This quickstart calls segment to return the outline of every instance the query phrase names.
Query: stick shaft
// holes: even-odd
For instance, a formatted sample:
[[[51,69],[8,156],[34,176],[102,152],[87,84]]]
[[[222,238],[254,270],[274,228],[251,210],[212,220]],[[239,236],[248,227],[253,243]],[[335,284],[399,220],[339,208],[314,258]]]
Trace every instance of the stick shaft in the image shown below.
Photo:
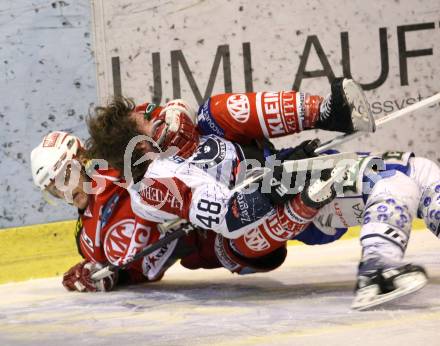
[[[180,238],[190,232],[193,229],[189,229],[183,228],[185,229],[180,229],[168,234],[158,241],[150,246],[146,247],[146,248],[135,255],[131,260],[131,261],[121,266],[111,264],[93,274],[91,278],[94,280],[99,280],[108,276],[112,273],[119,269],[123,269],[132,263],[152,253],[157,250],[176,239]]]
[[[438,93],[421,101],[420,101],[409,106],[401,109],[377,120],[376,122],[376,126],[382,126],[387,123],[392,121],[402,116],[432,104],[436,102],[440,101],[440,93]]]
[[[403,116],[410,113],[427,106],[440,101],[440,92],[434,95],[416,103],[397,111],[376,120],[376,126],[377,128],[381,127],[385,124]],[[357,132],[355,133],[338,136],[331,140],[324,143],[319,147],[315,151],[316,154],[321,154],[325,151],[339,145],[352,140],[361,136],[365,134],[365,132]]]

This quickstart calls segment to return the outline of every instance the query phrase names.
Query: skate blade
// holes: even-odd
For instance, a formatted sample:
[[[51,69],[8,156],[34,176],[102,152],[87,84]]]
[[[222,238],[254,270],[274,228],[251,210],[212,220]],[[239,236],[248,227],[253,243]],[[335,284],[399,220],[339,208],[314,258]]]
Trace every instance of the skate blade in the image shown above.
[[[350,79],[345,79],[343,82],[343,87],[345,98],[347,102],[352,110],[352,120],[355,131],[370,132],[375,132],[376,128],[375,120],[373,116],[368,102],[363,91],[359,84]]]
[[[362,311],[396,299],[418,291],[427,284],[427,279],[426,275],[420,272],[412,273],[404,274],[394,280],[394,284],[398,287],[394,291],[384,294],[379,295],[379,287],[376,285],[372,285],[359,290],[358,291],[352,303],[351,309]]]

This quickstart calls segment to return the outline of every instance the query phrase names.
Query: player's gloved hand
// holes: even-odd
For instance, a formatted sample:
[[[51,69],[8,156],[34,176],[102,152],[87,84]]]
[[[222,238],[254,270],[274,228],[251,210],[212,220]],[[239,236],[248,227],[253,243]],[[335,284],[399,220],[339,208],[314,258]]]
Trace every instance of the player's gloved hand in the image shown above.
[[[113,288],[117,281],[117,274],[113,274],[107,277],[97,281],[94,281],[91,277],[94,273],[103,268],[102,264],[84,261],[77,264],[70,269],[63,275],[63,279],[62,283],[65,288],[70,291],[89,292],[100,292],[109,291]]]
[[[195,152],[199,142],[199,135],[197,131],[195,122],[196,116],[195,111],[183,100],[178,99],[168,102],[154,121],[156,126],[154,131],[153,138],[158,144],[163,151],[165,151],[171,147],[176,147],[180,150],[176,154],[184,158],[187,158]]]
[[[308,140],[304,141],[297,146],[290,149],[280,151],[277,156],[278,159],[285,160],[296,160],[305,159],[318,156],[314,151],[318,148],[321,142],[318,138],[312,140]]]
[[[291,200],[299,191],[295,189],[297,178],[297,173],[292,173],[291,175],[287,175],[288,179],[283,178],[283,172],[284,170],[282,165],[277,165],[273,167],[273,175],[270,181],[271,185],[270,193],[266,196],[276,205],[281,205]],[[282,162],[292,160],[300,160],[318,156],[314,152],[320,145],[319,139],[305,141],[293,148],[282,150],[276,154],[276,158]]]

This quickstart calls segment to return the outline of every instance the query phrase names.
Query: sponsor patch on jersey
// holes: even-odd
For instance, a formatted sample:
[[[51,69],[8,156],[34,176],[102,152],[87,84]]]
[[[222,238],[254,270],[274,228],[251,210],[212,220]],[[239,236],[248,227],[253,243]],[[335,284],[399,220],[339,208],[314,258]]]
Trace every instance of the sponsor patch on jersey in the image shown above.
[[[334,211],[335,215],[337,215],[342,224],[346,227],[350,227],[350,226],[347,221],[344,217],[343,209],[342,208],[337,201],[336,203],[335,201],[334,206]],[[352,211],[355,211],[355,209],[352,209]],[[359,205],[359,203],[356,204]]]
[[[237,121],[241,123],[245,123],[249,120],[250,112],[250,105],[248,97],[244,94],[234,94],[229,96],[227,100],[227,108],[231,116]]]
[[[199,145],[195,156],[192,160],[197,166],[203,169],[208,169],[217,165],[223,162],[226,156],[226,143],[219,138],[213,136],[208,138],[203,144]]]
[[[294,92],[264,92],[256,94],[257,112],[261,128],[266,138],[280,136],[299,131],[298,118],[296,100]],[[301,111],[304,118],[305,111]]]
[[[135,223],[134,219],[124,219],[111,226],[106,235],[104,242],[104,250],[105,254],[109,261],[113,264],[118,264],[118,260],[123,256],[129,245],[134,231]]]
[[[250,250],[257,252],[261,252],[266,250],[270,248],[270,244],[266,238],[264,237],[262,233],[258,227],[251,230],[245,233],[244,238],[245,243]]]
[[[85,233],[87,232],[81,232],[81,236],[80,237],[82,241],[82,244],[87,247],[87,248],[93,255],[94,249],[94,245],[93,240]]]
[[[298,127],[299,131],[302,131],[304,127],[305,121],[305,94],[302,92],[297,92],[296,96],[297,98],[297,107],[298,119],[297,124],[298,122]]]
[[[210,99],[208,99],[199,109],[197,116],[198,119],[197,124],[201,134],[204,135],[214,134],[220,137],[224,137],[225,133],[223,129],[217,123],[211,113],[210,108]]]
[[[265,217],[273,208],[269,201],[257,191],[250,193],[236,193],[231,200],[228,211],[226,215],[226,219],[228,230],[232,232],[249,225],[253,223],[259,223],[261,218]]]
[[[224,239],[222,236],[217,236],[215,239],[214,250],[216,255],[218,259],[222,265],[224,267],[232,272],[236,270],[241,266],[232,260],[228,254],[225,248]]]
[[[184,163],[185,159],[177,155],[173,155],[173,156],[168,157],[169,160],[178,164]]]
[[[268,217],[266,222],[262,225],[265,229],[265,233],[271,238],[279,242],[282,242],[291,239],[300,232],[304,228],[303,224],[299,224],[292,222],[288,222],[284,225],[280,223],[276,213],[274,213]]]
[[[142,198],[143,202],[158,209],[179,215],[179,214],[183,207],[183,202],[182,193],[190,193],[187,186],[177,178],[159,178],[157,179],[144,179],[140,185],[139,194]]]
[[[177,260],[176,258],[172,258],[171,254],[172,255],[175,248],[178,240],[177,239],[160,248],[151,254],[143,258],[142,266],[143,274],[149,278],[147,279],[153,280],[157,278],[160,274]]]

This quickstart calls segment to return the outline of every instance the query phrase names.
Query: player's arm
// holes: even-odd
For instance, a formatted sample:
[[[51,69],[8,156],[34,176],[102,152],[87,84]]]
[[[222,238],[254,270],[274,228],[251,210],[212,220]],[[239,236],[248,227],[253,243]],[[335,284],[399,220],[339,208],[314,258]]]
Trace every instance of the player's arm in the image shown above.
[[[71,267],[68,271],[64,273],[62,283],[65,288],[70,291],[88,292],[109,291],[114,288],[118,281],[118,273],[114,273],[107,277],[98,281],[91,280],[91,275],[102,268],[104,263],[98,263],[103,260],[94,253],[93,249],[95,245],[94,241],[87,235],[84,227],[83,226],[81,217],[78,217],[75,234],[78,252],[84,260]]]

